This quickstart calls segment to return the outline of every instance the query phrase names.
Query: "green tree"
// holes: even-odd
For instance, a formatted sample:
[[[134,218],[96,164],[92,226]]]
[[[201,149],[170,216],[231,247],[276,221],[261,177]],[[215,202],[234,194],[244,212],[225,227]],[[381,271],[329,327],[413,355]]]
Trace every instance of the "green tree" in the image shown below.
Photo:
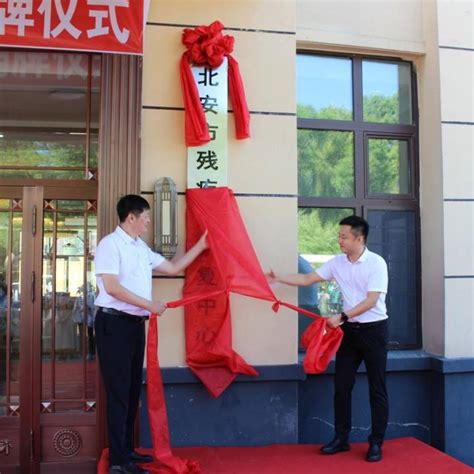
[[[352,132],[328,130],[307,130],[299,129],[298,134],[298,188],[300,196],[331,197],[354,197],[354,140]],[[338,223],[341,218],[350,214],[349,210],[310,209],[299,209],[299,243],[300,253],[317,254],[331,254],[340,253],[337,241]],[[400,193],[400,162],[405,155],[401,152],[400,141],[391,139],[371,139],[369,143],[369,184],[371,193]],[[399,119],[398,93],[388,97],[375,94],[364,98],[364,120],[382,123],[397,123]],[[310,105],[298,104],[297,111],[298,117],[331,120],[352,120],[352,112],[345,108],[330,106],[317,110]]]

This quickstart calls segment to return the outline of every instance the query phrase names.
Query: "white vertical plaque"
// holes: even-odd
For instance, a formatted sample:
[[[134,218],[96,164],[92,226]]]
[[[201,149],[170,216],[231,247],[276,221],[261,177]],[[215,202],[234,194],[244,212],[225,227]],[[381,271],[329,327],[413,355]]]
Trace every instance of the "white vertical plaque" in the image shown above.
[[[228,186],[228,150],[227,135],[228,121],[227,117],[228,101],[228,67],[227,58],[224,58],[222,65],[215,69],[208,67],[195,67],[191,68],[198,90],[201,103],[209,129],[211,141],[205,145],[196,147],[188,147],[188,153],[187,188],[201,188],[221,186]]]

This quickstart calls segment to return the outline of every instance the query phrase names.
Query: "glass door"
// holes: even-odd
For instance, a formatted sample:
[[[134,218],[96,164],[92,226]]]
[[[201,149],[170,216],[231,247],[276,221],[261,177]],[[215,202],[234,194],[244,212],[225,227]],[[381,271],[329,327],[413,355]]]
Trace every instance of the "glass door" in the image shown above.
[[[93,326],[94,316],[95,279],[93,261],[97,239],[96,200],[90,191],[78,189],[46,188],[34,187],[0,189],[0,260],[0,462],[2,474],[10,472],[47,473],[73,469],[77,472],[94,472],[96,449],[96,393],[97,367]]]
[[[42,235],[41,318],[40,329],[41,333],[40,402],[39,427],[41,435],[40,454],[41,472],[58,472],[58,463],[70,465],[72,463],[83,466],[85,472],[95,465],[96,397],[97,364],[95,350],[94,326],[96,285],[93,259],[97,240],[97,204],[95,199],[75,199],[43,198]]]
[[[21,248],[22,226],[22,188],[9,191],[10,197],[6,196],[0,199],[0,465],[3,471],[19,472],[20,458],[20,416],[22,405],[22,399],[20,395],[20,320],[21,308],[20,304],[21,288],[20,278],[21,274]]]

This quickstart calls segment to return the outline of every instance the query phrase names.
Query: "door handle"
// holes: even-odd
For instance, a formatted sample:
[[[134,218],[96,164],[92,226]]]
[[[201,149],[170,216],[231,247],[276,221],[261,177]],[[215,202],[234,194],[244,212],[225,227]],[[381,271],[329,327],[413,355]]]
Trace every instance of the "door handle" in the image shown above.
[[[32,235],[34,236],[36,235],[37,219],[37,207],[38,206],[34,205],[32,211]]]
[[[33,303],[35,300],[35,273],[36,272],[32,271],[31,278],[31,302]]]

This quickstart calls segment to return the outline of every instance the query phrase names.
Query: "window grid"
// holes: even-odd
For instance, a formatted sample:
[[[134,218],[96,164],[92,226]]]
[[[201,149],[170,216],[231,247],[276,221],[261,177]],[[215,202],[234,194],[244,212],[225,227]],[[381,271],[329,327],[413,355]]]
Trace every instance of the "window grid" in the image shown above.
[[[352,79],[353,89],[352,94],[353,120],[338,120],[297,118],[297,130],[349,131],[353,132],[354,168],[354,186],[355,192],[353,197],[328,197],[304,196],[298,195],[298,208],[302,209],[319,208],[353,208],[356,214],[360,215],[367,219],[370,211],[382,210],[387,211],[410,211],[414,213],[416,242],[416,324],[415,333],[409,342],[396,342],[388,345],[392,349],[411,349],[421,347],[421,279],[419,190],[418,157],[418,136],[417,131],[418,115],[416,85],[416,78],[412,63],[384,58],[375,58],[382,62],[397,64],[409,64],[411,72],[411,100],[412,124],[373,123],[363,121],[363,103],[362,64],[364,59],[375,59],[371,57],[340,55],[332,54],[329,56],[348,58],[352,60]],[[408,141],[408,160],[409,192],[405,194],[379,194],[369,195],[368,182],[368,144],[370,138],[404,140]],[[330,55],[318,52],[298,51],[299,54],[323,56]]]

